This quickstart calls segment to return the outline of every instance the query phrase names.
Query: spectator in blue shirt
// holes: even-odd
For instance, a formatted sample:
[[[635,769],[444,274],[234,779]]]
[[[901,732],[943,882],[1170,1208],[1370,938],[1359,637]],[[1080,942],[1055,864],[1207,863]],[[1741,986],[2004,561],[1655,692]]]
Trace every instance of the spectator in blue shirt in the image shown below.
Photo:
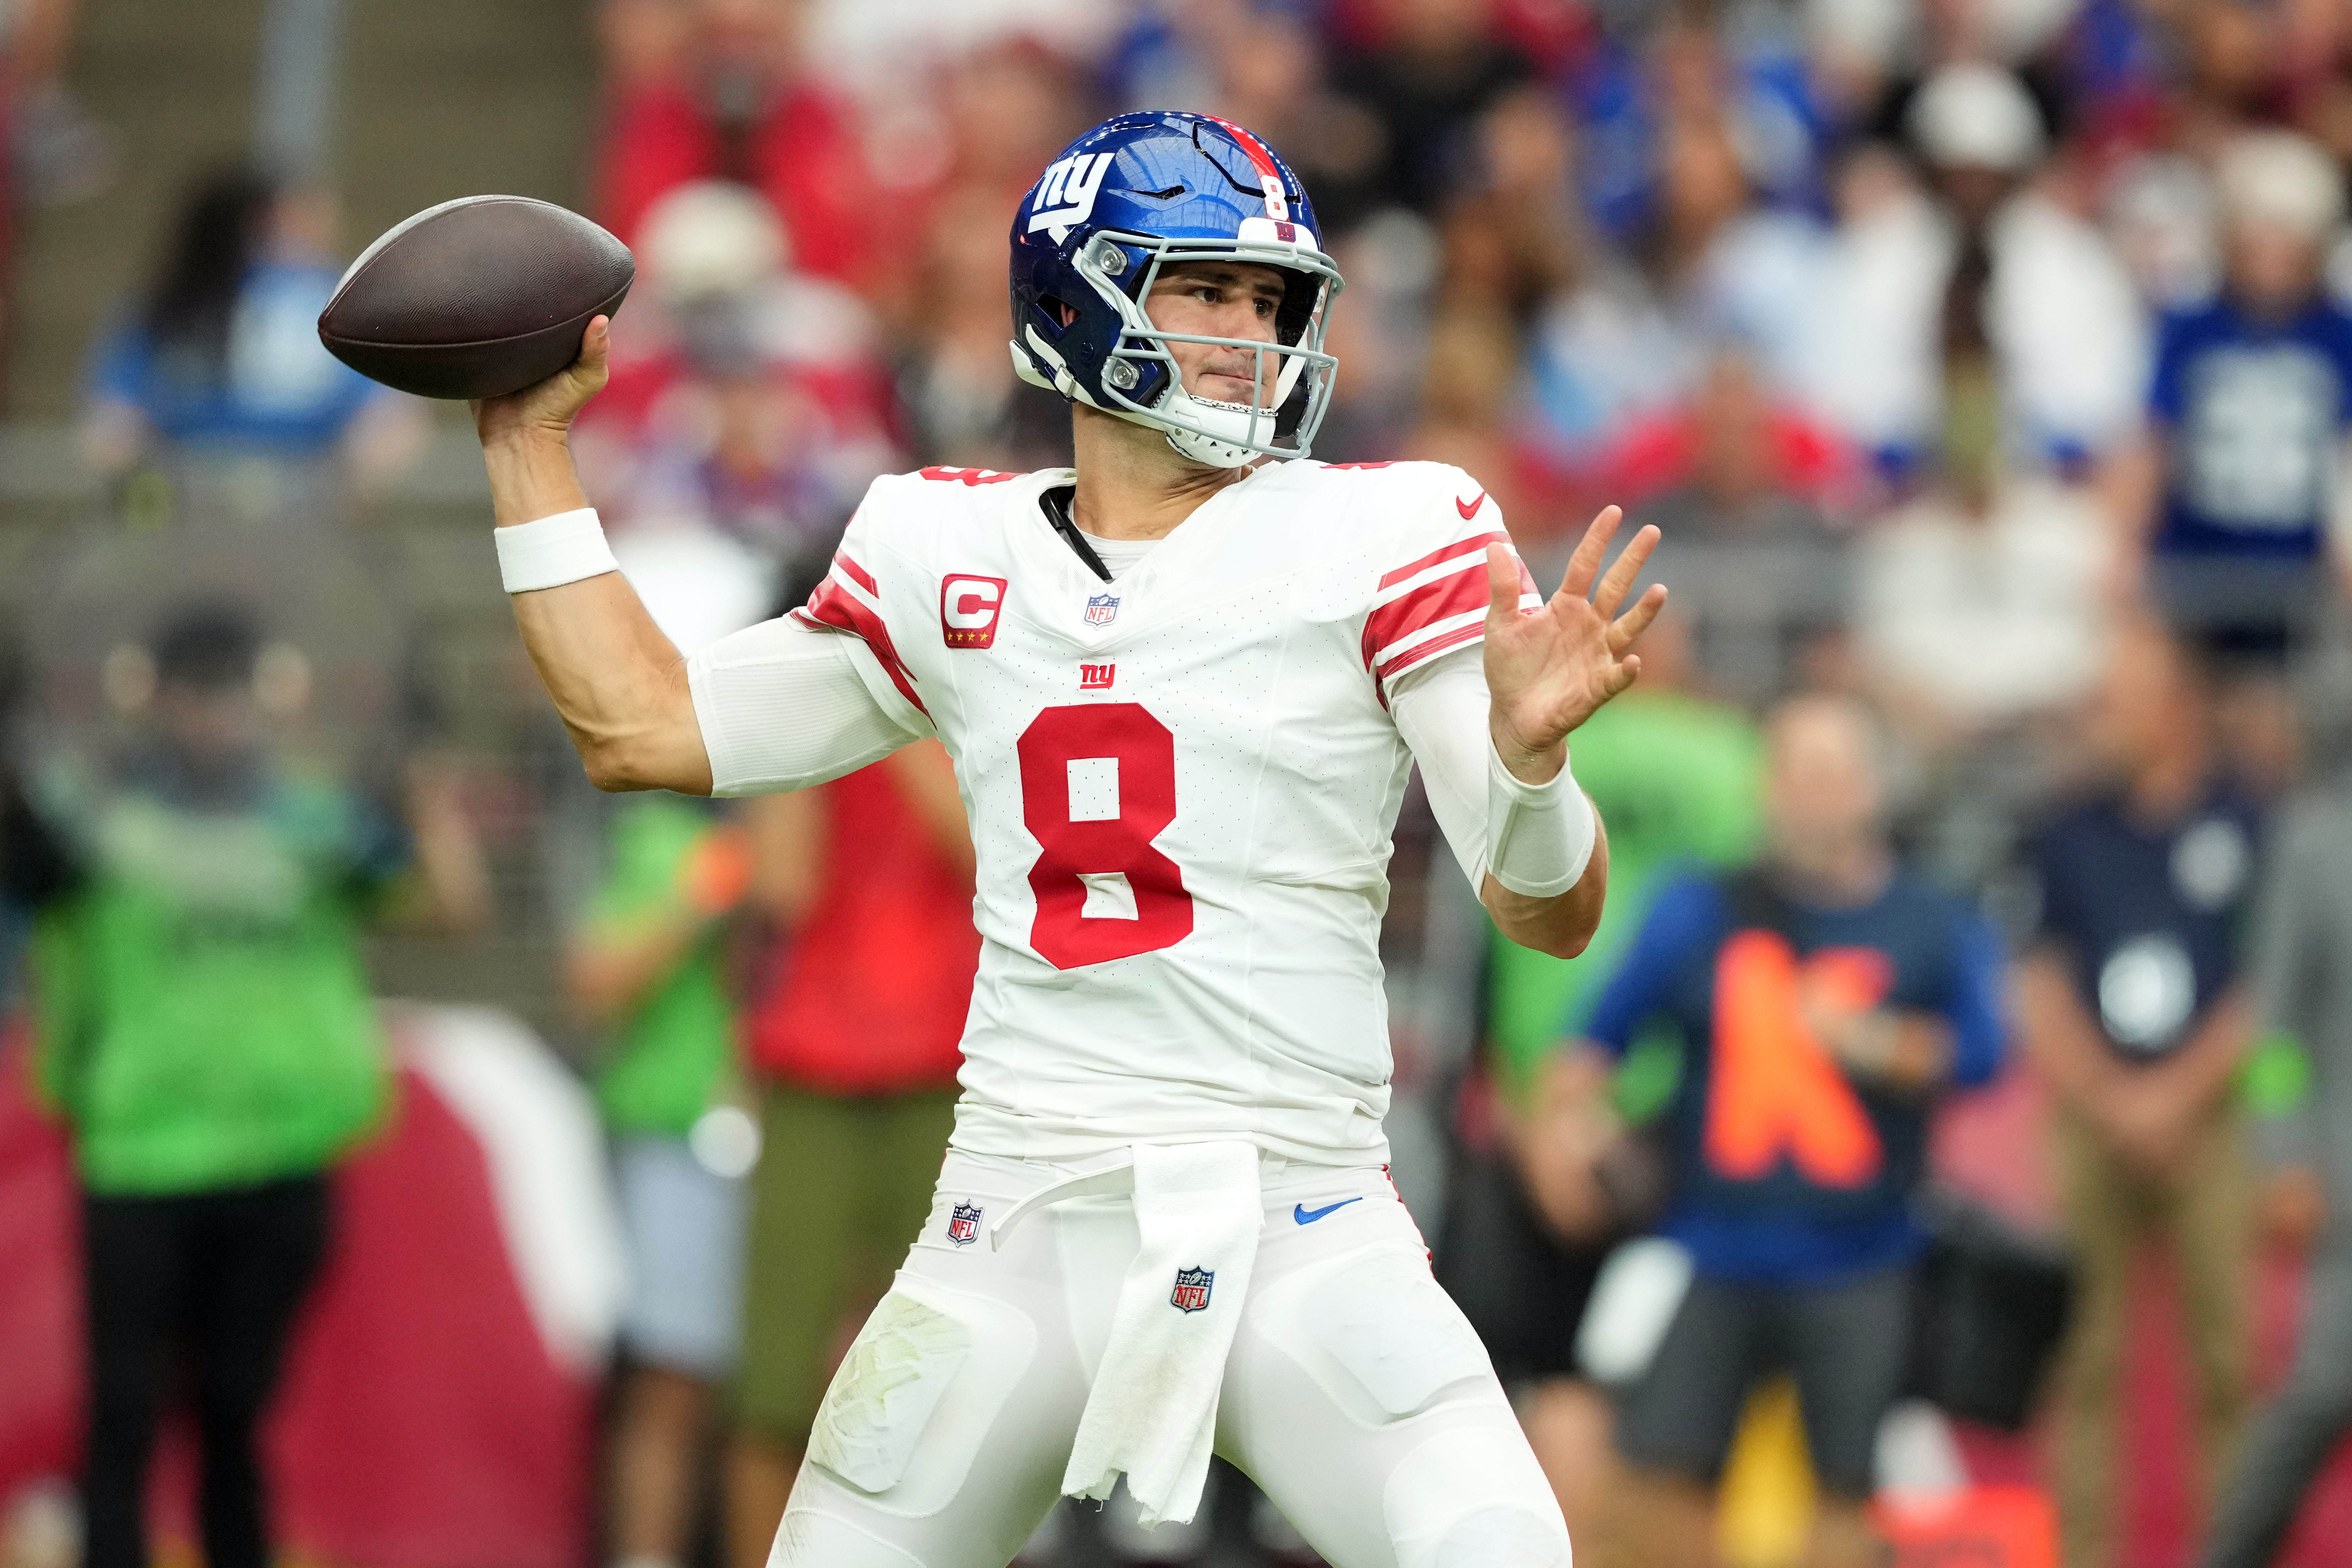
[[[2221,651],[2273,658],[2284,654],[2342,565],[2332,543],[2347,428],[2352,428],[2352,318],[2323,291],[2322,261],[2344,216],[2343,174],[2325,152],[2290,132],[2248,132],[2227,147],[2216,173],[2226,226],[2224,289],[2213,299],[2164,321],[2149,401],[2150,437],[2125,469],[2124,507],[2145,538],[2149,586],[2168,620]]]
[[[1664,1024],[1685,1041],[1684,1077],[1664,1121],[1675,1190],[1660,1230],[1687,1251],[1694,1274],[1648,1367],[1623,1395],[1616,1440],[1633,1472],[1618,1491],[1617,1544],[1628,1559],[1662,1568],[1701,1568],[1714,1561],[1709,1503],[1750,1388],[1777,1371],[1793,1373],[1822,1499],[1809,1568],[1863,1568],[1885,1550],[1866,1521],[1876,1427],[1897,1394],[1907,1352],[1913,1266],[1926,1242],[1910,1212],[1925,1167],[1928,1110],[1945,1087],[1987,1082],[2002,1057],[2001,962],[1994,934],[1974,912],[1900,867],[1886,832],[1878,736],[1868,712],[1846,700],[1805,696],[1781,705],[1767,730],[1767,852],[1761,863],[1729,876],[1690,877],[1665,888],[1591,1017],[1582,1072],[1591,1082],[1646,1028]],[[1591,1104],[1562,1118],[1561,1140],[1573,1144],[1598,1111]],[[1584,1165],[1591,1185],[1605,1183],[1606,1152]]]
[[[419,418],[415,402],[373,384],[331,357],[318,339],[316,319],[335,289],[341,269],[327,250],[328,211],[323,197],[240,171],[217,177],[197,190],[182,214],[160,276],[131,318],[100,339],[92,357],[85,450],[100,469],[121,469],[164,447],[201,453],[297,460],[345,453],[362,479],[382,476],[412,455]]]
[[[2060,1195],[2076,1262],[2077,1290],[2060,1369],[2053,1478],[2066,1563],[2105,1568],[2116,1562],[2126,1346],[2137,1256],[2149,1242],[2164,1242],[2176,1256],[2191,1382],[2198,1480],[2208,1500],[2248,1413],[2252,1196],[2232,1087],[2255,1023],[2240,971],[2240,927],[2252,902],[2260,826],[2253,806],[2224,782],[2215,741],[2212,683],[2191,654],[2158,626],[2126,627],[2093,704],[2083,738],[2106,774],[2101,793],[2060,810],[2034,837],[2040,921],[2015,977],[2021,1042],[2050,1089]]]

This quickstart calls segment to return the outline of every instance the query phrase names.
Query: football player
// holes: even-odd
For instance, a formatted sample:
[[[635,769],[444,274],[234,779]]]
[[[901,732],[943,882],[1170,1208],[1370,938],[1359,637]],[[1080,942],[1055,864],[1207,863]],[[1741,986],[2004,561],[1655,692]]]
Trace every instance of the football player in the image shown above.
[[[1307,455],[1332,387],[1324,329],[1340,283],[1297,178],[1256,136],[1201,113],[1122,114],[1074,142],[1024,200],[1011,231],[1014,364],[1073,404],[1075,471],[929,470],[877,480],[808,605],[681,660],[616,574],[564,448],[567,426],[604,379],[606,325],[592,322],[577,363],[534,388],[478,405],[503,573],[527,646],[594,783],[722,795],[805,787],[935,734],[952,754],[978,856],[975,920],[985,943],[963,1042],[962,1097],[930,1218],[829,1390],[771,1562],[793,1568],[1002,1568],[1061,1493],[1100,1497],[1123,1472],[1147,1520],[1190,1517],[1211,1447],[1247,1471],[1338,1568],[1567,1568],[1570,1551],[1559,1512],[1475,1334],[1431,1277],[1422,1239],[1384,1174],[1391,1060],[1377,943],[1393,822],[1413,763],[1455,856],[1500,929],[1520,942],[1569,957],[1593,931],[1606,887],[1606,839],[1568,767],[1569,733],[1637,676],[1631,647],[1664,601],[1659,585],[1626,603],[1657,532],[1643,528],[1602,574],[1617,510],[1595,520],[1549,599],[1535,592],[1483,487],[1457,468],[1425,463],[1320,465]]]

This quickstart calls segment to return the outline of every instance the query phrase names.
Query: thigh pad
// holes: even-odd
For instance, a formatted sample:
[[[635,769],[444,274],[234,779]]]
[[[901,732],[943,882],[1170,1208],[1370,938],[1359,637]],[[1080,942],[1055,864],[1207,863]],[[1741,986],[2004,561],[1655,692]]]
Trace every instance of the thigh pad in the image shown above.
[[[869,1505],[909,1518],[935,1514],[955,1498],[992,1425],[1035,1356],[1035,1325],[1017,1307],[902,1271],[859,1333],[828,1389],[809,1440],[808,1459],[863,1495]]]
[[[1375,1426],[1403,1419],[1429,1408],[1444,1390],[1468,1380],[1492,1380],[1491,1365],[1473,1330],[1419,1257],[1400,1247],[1378,1247],[1325,1260],[1264,1288],[1256,1315],[1263,1333],[1301,1363],[1335,1403],[1360,1424]]]

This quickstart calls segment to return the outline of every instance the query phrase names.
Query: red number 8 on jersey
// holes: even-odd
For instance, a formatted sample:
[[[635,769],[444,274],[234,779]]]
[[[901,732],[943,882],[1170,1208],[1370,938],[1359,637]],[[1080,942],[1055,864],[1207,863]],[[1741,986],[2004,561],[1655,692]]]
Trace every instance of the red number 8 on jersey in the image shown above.
[[[1192,932],[1195,914],[1179,867],[1151,845],[1175,815],[1172,732],[1139,704],[1060,705],[1043,710],[1017,741],[1025,826],[1042,848],[1027,877],[1038,906],[1030,935],[1033,947],[1059,970],[1103,963],[1171,946]]]

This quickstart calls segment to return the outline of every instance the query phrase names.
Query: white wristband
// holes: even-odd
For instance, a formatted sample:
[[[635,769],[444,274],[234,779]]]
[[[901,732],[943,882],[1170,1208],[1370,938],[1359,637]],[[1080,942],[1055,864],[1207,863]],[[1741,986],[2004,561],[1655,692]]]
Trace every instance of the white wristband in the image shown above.
[[[584,507],[520,524],[493,530],[505,592],[514,594],[554,587],[618,570],[618,564],[604,535],[595,510]]]
[[[1517,779],[1504,765],[1490,742],[1488,749],[1487,870],[1504,889],[1526,897],[1553,898],[1574,887],[1586,871],[1597,841],[1597,815],[1566,763],[1554,778],[1538,785]]]

